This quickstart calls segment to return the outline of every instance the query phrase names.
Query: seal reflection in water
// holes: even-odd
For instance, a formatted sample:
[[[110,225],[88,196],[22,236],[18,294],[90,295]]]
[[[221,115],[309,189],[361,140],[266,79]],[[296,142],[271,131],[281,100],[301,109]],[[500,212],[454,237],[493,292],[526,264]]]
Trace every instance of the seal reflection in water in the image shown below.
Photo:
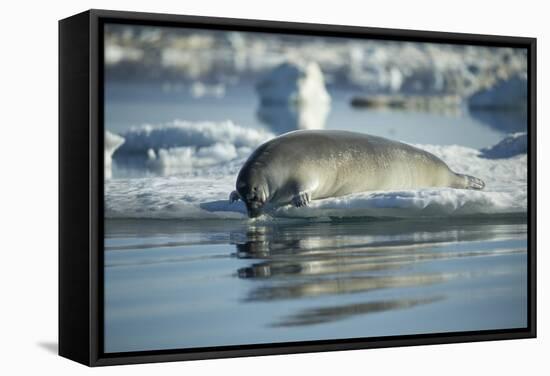
[[[246,205],[248,214],[251,218],[259,216],[267,205],[276,206],[291,204],[297,207],[307,206],[311,200],[342,196],[353,193],[378,190],[415,189],[433,187],[447,187],[461,189],[483,189],[485,185],[483,181],[475,177],[453,172],[441,159],[426,151],[406,144],[375,136],[355,132],[327,130],[300,130],[281,135],[259,146],[251,155],[241,169],[237,177],[236,188],[230,195],[231,202],[241,199]]]

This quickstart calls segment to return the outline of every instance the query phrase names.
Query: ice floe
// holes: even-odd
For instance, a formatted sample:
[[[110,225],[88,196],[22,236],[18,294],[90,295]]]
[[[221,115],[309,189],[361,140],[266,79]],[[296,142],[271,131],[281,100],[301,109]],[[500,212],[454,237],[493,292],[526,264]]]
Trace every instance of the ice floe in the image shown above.
[[[239,126],[230,121],[214,122],[192,122],[176,120],[168,123],[153,125],[149,124],[133,127],[122,135],[126,141],[117,152],[117,155],[140,154],[145,157],[151,149],[156,153],[161,149],[167,149],[179,147],[192,147],[196,148],[209,147],[219,143],[230,144],[236,148],[247,147],[255,147],[274,136],[265,130],[248,128]]]
[[[296,208],[288,206],[273,209],[266,218],[303,218],[392,217],[446,217],[451,216],[514,213],[525,213],[527,208],[527,156],[523,154],[510,158],[497,160],[482,158],[480,152],[474,149],[458,146],[417,145],[445,160],[453,170],[482,178],[486,184],[485,190],[481,191],[452,189],[451,188],[359,193],[346,196],[313,201],[307,208]],[[167,177],[151,177],[136,179],[113,179],[105,182],[105,216],[111,218],[152,218],[207,219],[215,218],[246,219],[245,208],[242,202],[230,203],[227,196],[234,188],[236,177],[244,158],[225,165],[217,165],[201,169],[204,173]]]

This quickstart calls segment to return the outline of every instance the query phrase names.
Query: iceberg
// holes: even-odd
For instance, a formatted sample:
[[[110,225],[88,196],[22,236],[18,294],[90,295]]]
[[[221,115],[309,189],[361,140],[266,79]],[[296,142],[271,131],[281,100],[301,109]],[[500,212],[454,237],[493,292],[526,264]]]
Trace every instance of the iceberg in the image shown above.
[[[318,64],[314,62],[305,63],[301,62],[292,62],[288,61],[279,65],[265,75],[257,85],[257,91],[260,97],[261,105],[286,104],[319,103],[326,103],[330,102],[330,97],[326,89],[323,74]]]

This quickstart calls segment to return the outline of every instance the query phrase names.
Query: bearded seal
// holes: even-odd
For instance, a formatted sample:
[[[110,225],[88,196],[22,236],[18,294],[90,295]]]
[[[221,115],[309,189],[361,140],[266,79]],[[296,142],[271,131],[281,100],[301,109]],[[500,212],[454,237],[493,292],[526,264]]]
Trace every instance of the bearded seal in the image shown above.
[[[267,206],[279,206],[291,204],[297,207],[307,206],[311,200],[342,196],[348,194],[369,191],[415,189],[433,187],[448,187],[460,189],[484,189],[485,183],[479,178],[453,172],[441,159],[422,149],[403,143],[375,136],[355,132],[328,130],[298,130],[281,135],[261,145],[253,152],[241,168],[236,181],[236,190],[230,194],[229,200],[233,202],[241,199],[245,203],[249,217],[253,218],[259,216]]]

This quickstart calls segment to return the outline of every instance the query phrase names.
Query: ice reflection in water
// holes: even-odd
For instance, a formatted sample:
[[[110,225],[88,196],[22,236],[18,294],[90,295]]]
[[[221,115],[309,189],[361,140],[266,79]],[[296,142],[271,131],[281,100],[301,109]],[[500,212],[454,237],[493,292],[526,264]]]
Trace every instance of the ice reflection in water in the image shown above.
[[[355,223],[343,222],[339,225],[333,223],[324,229],[322,224],[313,224],[308,230],[308,225],[297,228],[293,226],[249,226],[247,233],[247,241],[236,245],[237,257],[255,260],[251,265],[237,270],[238,278],[268,281],[251,289],[243,301],[254,302],[299,299],[332,295],[365,293],[376,290],[409,288],[440,284],[456,279],[463,280],[478,276],[481,272],[458,271],[450,272],[418,271],[418,265],[435,261],[451,263],[453,259],[510,255],[524,253],[524,248],[496,249],[486,249],[482,243],[472,248],[458,245],[461,241],[475,242],[481,240],[498,241],[504,228],[489,226],[484,231],[472,232],[460,228],[448,229],[448,224],[441,225],[410,221],[387,221],[389,222]],[[290,315],[272,324],[274,326],[289,326],[319,324],[354,316],[408,308],[440,301],[447,297],[443,294],[430,294],[412,298],[406,295],[392,300],[358,301],[346,305],[324,306],[305,309]],[[332,231],[338,233],[344,227],[347,235],[332,235]],[[486,270],[485,275],[496,274],[498,270]],[[397,229],[388,237],[388,230],[393,227]],[[417,226],[416,231],[400,231]],[[511,235],[507,228],[505,238]]]
[[[330,111],[330,104],[326,103],[318,103],[312,104],[304,103],[302,104],[263,104],[258,108],[257,113],[258,120],[269,127],[275,134],[281,134],[295,130],[310,129],[325,129],[326,121]]]
[[[408,298],[370,302],[336,306],[306,309],[296,314],[292,315],[273,325],[276,327],[286,327],[308,325],[325,323],[336,320],[343,319],[353,316],[384,312],[385,311],[410,308],[424,304],[428,304],[442,300],[445,296],[432,296],[434,297],[419,299],[406,299]]]
[[[395,220],[356,219],[352,221],[243,221],[107,220],[105,226],[105,339],[106,351],[124,351],[298,341],[521,327],[526,324],[526,225],[524,216],[504,217],[493,216],[484,218]]]

